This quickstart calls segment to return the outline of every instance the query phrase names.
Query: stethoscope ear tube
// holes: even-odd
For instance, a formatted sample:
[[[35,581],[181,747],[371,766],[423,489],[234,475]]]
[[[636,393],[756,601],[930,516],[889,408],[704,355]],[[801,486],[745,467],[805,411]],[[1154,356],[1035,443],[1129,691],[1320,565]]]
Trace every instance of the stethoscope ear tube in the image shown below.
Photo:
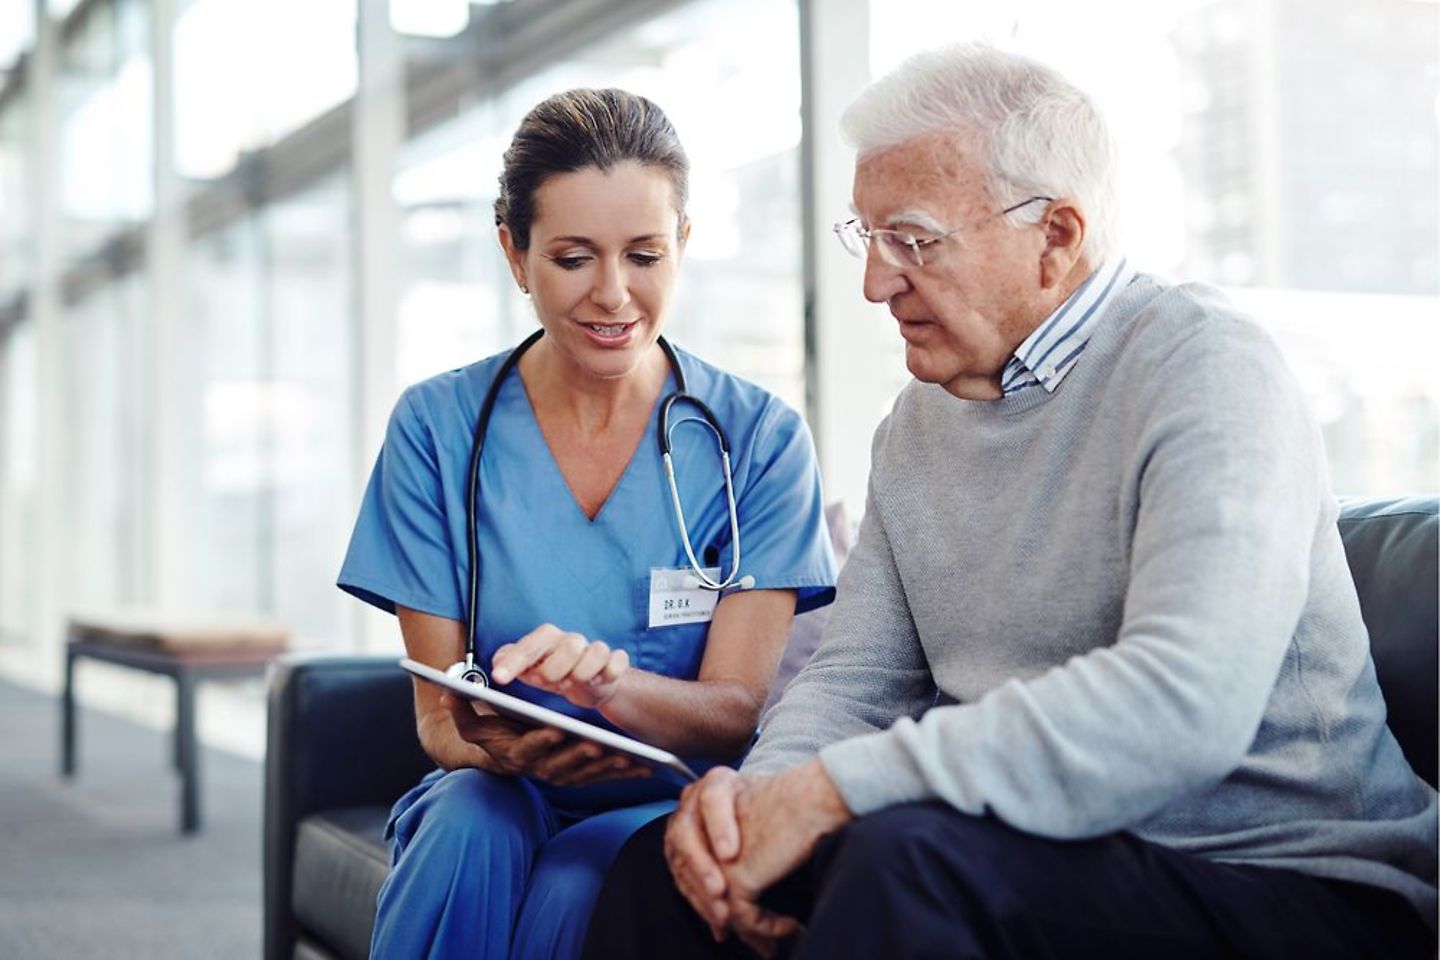
[[[672,455],[667,448],[662,454],[662,460],[679,533],[694,579],[699,587],[716,591],[725,590],[736,582],[741,560],[741,545],[729,451],[722,432],[706,407],[707,420],[703,421],[714,431],[721,446],[721,462],[731,533],[732,562],[729,575],[718,581],[707,574],[696,558],[679,496]],[[662,432],[668,433],[666,418],[662,416]],[[747,578],[751,587],[754,583],[753,578]],[[686,398],[698,404],[693,398]]]
[[[543,327],[529,336],[510,353],[493,379],[481,405],[474,432],[467,476],[465,500],[469,578],[467,596],[467,612],[464,660],[451,666],[446,673],[489,686],[488,676],[475,660],[478,613],[479,571],[477,505],[479,489],[479,471],[484,443],[493,409],[502,383],[526,351],[544,335]]]
[[[717,438],[723,458],[728,467],[730,447],[725,433],[713,411],[701,400],[679,389],[666,398],[661,405],[658,435],[661,457],[670,457],[672,447],[670,437],[671,428],[670,417],[672,407],[679,402],[688,403],[699,411],[704,423],[708,425]]]

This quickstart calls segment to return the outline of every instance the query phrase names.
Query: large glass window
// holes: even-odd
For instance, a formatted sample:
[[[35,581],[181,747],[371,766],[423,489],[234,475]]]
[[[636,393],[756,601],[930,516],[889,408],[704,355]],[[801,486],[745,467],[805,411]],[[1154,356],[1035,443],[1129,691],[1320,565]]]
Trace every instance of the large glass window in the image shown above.
[[[0,79],[4,78],[15,62],[19,54],[33,42],[35,24],[34,17],[35,6],[33,0],[0,0]]]
[[[494,104],[485,103],[405,146],[393,191],[400,210],[401,236],[396,365],[398,381],[403,385],[472,362],[515,342],[534,322],[526,304],[515,292],[495,237],[493,206],[500,155],[506,145],[495,134]]]
[[[191,0],[177,18],[174,35],[174,101],[176,125],[176,168],[183,177],[199,180],[217,179],[233,169],[243,152],[268,146],[351,97],[356,87],[355,0],[306,0],[302,4],[275,0]]]
[[[342,645],[348,635],[340,593],[326,588],[337,572],[355,507],[346,495],[352,460],[353,399],[349,280],[349,203],[344,176],[338,176],[269,206],[192,243],[188,266],[191,381],[186,391],[197,399],[184,432],[197,469],[188,482],[195,521],[188,530],[187,556],[193,558],[190,594],[202,609],[273,616],[292,628],[299,645]]]
[[[264,252],[260,217],[253,215],[191,242],[187,259],[187,329],[191,334],[186,372],[190,382],[184,393],[194,401],[184,404],[186,462],[194,467],[187,481],[187,575],[193,579],[184,591],[201,609],[254,614],[269,609],[268,577],[262,577],[263,537],[268,507],[268,466],[269,356],[264,319]]]
[[[135,507],[143,500],[142,485],[147,479],[148,432],[142,420],[144,398],[140,379],[133,375],[141,363],[145,301],[142,278],[132,273],[66,308],[61,323],[65,386],[60,398],[66,430],[63,439],[62,515],[68,528],[62,533],[68,601],[71,608],[93,609],[140,601],[143,591],[145,540],[142,515]]]
[[[32,616],[31,603],[35,592],[33,546],[38,542],[37,515],[38,439],[35,428],[38,419],[37,402],[37,362],[33,324],[22,322],[8,329],[0,328],[0,646],[20,643],[27,638]]]
[[[21,95],[0,106],[0,305],[4,304],[24,287],[30,277],[32,252],[31,203],[26,188],[26,155],[29,148],[28,133],[28,98]]]
[[[273,605],[268,612],[291,627],[299,645],[340,646],[347,640],[352,602],[330,586],[336,577],[357,506],[348,496],[354,453],[354,397],[350,277],[350,210],[347,178],[342,174],[268,207],[264,217],[270,271],[267,277],[271,362],[268,404],[272,485],[266,562]]]
[[[523,115],[543,97],[576,86],[618,86],[654,99],[672,119],[692,161],[690,214],[694,225],[668,333],[675,341],[715,363],[763,384],[803,410],[803,306],[798,171],[800,126],[797,18],[794,3],[782,0],[702,0],[611,35],[552,64],[408,147],[394,189],[403,211],[406,266],[400,310],[399,373],[405,383],[475,359],[513,340],[535,321],[516,294],[495,240],[491,210],[502,151]]]
[[[1095,96],[1111,123],[1121,152],[1122,233],[1125,252],[1142,270],[1219,284],[1275,336],[1306,388],[1326,436],[1333,483],[1340,494],[1377,494],[1435,488],[1440,482],[1435,440],[1440,429],[1440,380],[1434,374],[1440,326],[1440,158],[1434,114],[1440,28],[1434,3],[1407,0],[1121,0],[1109,6],[1101,24],[1092,7],[1055,0],[1009,0],[978,7],[934,0],[871,0],[872,66],[878,75],[904,56],[945,39],[985,38],[1052,63]],[[898,336],[888,370],[903,370]]]
[[[67,254],[73,259],[89,256],[118,229],[144,220],[153,208],[152,72],[148,49],[148,12],[142,0],[101,0],[85,12],[82,22],[63,47],[58,92],[61,112],[59,188]]]

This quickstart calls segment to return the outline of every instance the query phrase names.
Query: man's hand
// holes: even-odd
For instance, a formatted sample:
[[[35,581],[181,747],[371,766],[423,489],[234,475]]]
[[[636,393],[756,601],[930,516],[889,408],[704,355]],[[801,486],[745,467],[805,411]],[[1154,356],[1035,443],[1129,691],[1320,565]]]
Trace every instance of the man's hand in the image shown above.
[[[730,916],[729,927],[748,945],[763,956],[772,956],[778,941],[799,931],[799,921],[767,910],[758,903],[762,892],[807,861],[820,838],[854,818],[817,758],[779,775],[755,780],[736,796],[735,810],[741,841],[739,854],[723,865]]]
[[[810,855],[819,839],[853,817],[817,759],[782,774],[760,779],[745,778],[726,768],[715,768],[685,790],[665,834],[665,856],[680,892],[709,926],[718,942],[730,928],[762,956],[772,954],[777,941],[799,930],[799,922],[764,909],[757,903],[763,891],[800,865]]]
[[[482,749],[491,761],[487,766],[493,772],[509,775],[534,777],[558,786],[581,786],[611,780],[650,776],[650,768],[623,755],[613,753],[590,741],[573,742],[560,731],[547,727],[538,728],[495,714],[481,704],[475,704],[447,693],[440,698],[454,719],[456,729],[462,739]]]
[[[686,787],[682,792],[677,809],[670,819],[664,842],[665,857],[678,889],[700,916],[706,920],[717,942],[724,939],[730,908],[726,898],[726,882],[720,863],[734,859],[740,849],[740,835],[734,799],[746,784],[739,774],[727,767],[714,767],[701,780]]]
[[[580,634],[564,631],[551,624],[543,624],[514,643],[502,645],[491,659],[491,677],[498,686],[517,679],[537,688],[564,696],[571,702],[584,708],[597,709],[614,696],[618,680],[629,668],[628,654],[622,649],[612,649],[602,641],[590,641]]]

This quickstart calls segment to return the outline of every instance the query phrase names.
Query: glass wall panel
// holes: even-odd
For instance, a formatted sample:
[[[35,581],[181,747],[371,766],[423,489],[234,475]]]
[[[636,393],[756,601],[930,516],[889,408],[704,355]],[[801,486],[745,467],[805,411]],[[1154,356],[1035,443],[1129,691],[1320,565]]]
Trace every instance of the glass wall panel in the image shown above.
[[[61,400],[64,428],[62,454],[65,467],[61,495],[66,528],[61,534],[68,609],[95,609],[139,601],[143,588],[144,537],[141,504],[149,438],[142,417],[141,379],[136,377],[142,346],[144,311],[143,279],[132,273],[65,309],[60,328],[65,370]]]
[[[791,0],[702,0],[615,33],[549,66],[409,146],[395,183],[395,195],[404,212],[406,256],[399,321],[399,374],[404,383],[464,363],[513,341],[534,322],[502,263],[491,214],[501,154],[523,115],[545,96],[576,86],[620,86],[654,99],[673,120],[693,163],[690,214],[694,225],[668,333],[675,341],[715,363],[760,382],[803,410],[803,315],[798,154],[800,132],[797,15]]]
[[[494,235],[493,204],[500,157],[505,145],[496,134],[495,104],[487,102],[405,146],[393,188],[401,219],[401,256],[398,283],[396,372],[400,383],[408,384],[479,359],[519,340],[535,323],[527,303],[517,294]]]
[[[267,461],[268,415],[272,395],[264,318],[263,246],[260,219],[252,214],[226,228],[191,241],[186,265],[188,353],[185,415],[186,461],[194,470],[187,478],[187,549],[189,583],[183,593],[204,610],[253,614],[270,609],[269,578],[261,575],[265,551],[262,534],[270,504]]]
[[[349,195],[345,178],[339,174],[294,196],[279,200],[214,233],[192,241],[188,261],[190,364],[187,394],[196,397],[183,432],[197,468],[188,483],[192,517],[186,551],[194,580],[186,592],[200,609],[276,618],[294,630],[299,645],[343,645],[348,639],[348,620],[339,591],[331,590],[356,507],[345,493],[352,465],[354,388],[349,277]]]
[[[0,644],[21,643],[27,636],[32,616],[31,603],[35,593],[33,550],[40,532],[36,527],[37,499],[38,439],[35,428],[38,419],[37,400],[37,362],[33,325],[24,321],[0,332]]]
[[[152,168],[153,158],[152,68],[148,48],[148,12],[142,0],[102,0],[87,11],[78,29],[68,38],[62,50],[58,90],[60,109],[60,200],[67,254],[73,259],[89,255],[118,229],[143,221],[153,208]]]
[[[30,277],[32,257],[31,201],[26,189],[26,157],[29,146],[29,100],[23,94],[13,99],[0,110],[0,304],[4,304],[25,286]]]
[[[1219,284],[1273,333],[1305,385],[1327,439],[1333,483],[1340,494],[1392,493],[1440,486],[1440,387],[1433,361],[1440,339],[1440,142],[1434,117],[1436,75],[1440,75],[1440,23],[1434,4],[1400,0],[1118,0],[1106,9],[1111,31],[1096,22],[1093,8],[1060,0],[1005,0],[980,7],[935,0],[871,0],[871,53],[874,72],[885,72],[908,54],[943,41],[981,37],[1052,63],[1093,94],[1108,117],[1120,149],[1121,216],[1125,252],[1143,270]],[[898,336],[886,369],[903,371]]]
[[[217,179],[232,170],[243,152],[268,146],[349,98],[356,89],[355,0],[305,0],[304,4],[275,0],[194,0],[177,17],[174,36],[174,103],[176,123],[176,167],[183,177],[199,180]]]
[[[343,646],[348,639],[350,607],[339,590],[330,587],[337,574],[357,506],[347,495],[353,462],[355,388],[349,277],[350,197],[347,179],[338,175],[300,195],[275,203],[266,210],[268,319],[271,360],[269,399],[271,493],[264,561],[273,603],[271,613],[294,630],[298,645]]]
[[[35,23],[34,17],[35,5],[33,0],[0,0],[0,80],[4,79],[6,72],[12,68],[19,54],[33,42]]]

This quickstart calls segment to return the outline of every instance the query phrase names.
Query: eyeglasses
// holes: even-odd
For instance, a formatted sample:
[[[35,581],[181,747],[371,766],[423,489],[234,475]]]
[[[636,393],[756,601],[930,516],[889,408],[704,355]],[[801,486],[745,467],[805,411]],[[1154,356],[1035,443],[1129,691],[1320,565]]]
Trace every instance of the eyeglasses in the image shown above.
[[[924,266],[931,261],[930,248],[965,228],[957,228],[933,237],[919,238],[908,232],[885,228],[866,229],[857,218],[835,224],[833,229],[845,250],[855,257],[865,259],[870,245],[875,244],[883,260],[892,266],[903,268]],[[1053,202],[1054,198],[1036,195],[993,214],[992,218],[1006,215],[1037,201]]]

